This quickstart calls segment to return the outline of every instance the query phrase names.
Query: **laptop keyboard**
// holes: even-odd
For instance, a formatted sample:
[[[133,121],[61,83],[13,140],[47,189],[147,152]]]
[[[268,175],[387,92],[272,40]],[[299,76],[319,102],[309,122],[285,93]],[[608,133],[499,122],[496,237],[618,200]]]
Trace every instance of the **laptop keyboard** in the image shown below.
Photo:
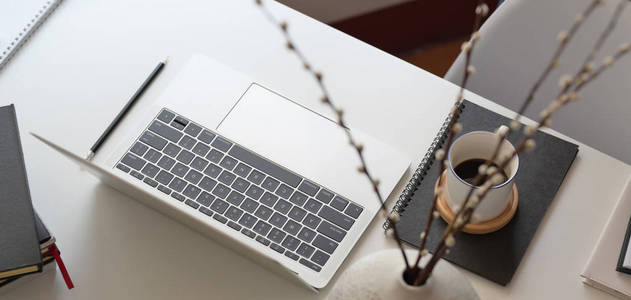
[[[251,239],[317,272],[325,265],[363,210],[360,206],[236,144],[222,136],[164,108],[116,165],[118,169],[171,197],[175,201],[179,201]]]

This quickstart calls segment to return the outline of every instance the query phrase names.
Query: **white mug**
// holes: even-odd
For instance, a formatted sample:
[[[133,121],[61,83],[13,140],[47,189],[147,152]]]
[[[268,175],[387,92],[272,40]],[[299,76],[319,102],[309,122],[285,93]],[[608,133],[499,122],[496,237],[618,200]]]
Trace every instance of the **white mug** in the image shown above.
[[[484,131],[475,131],[463,135],[454,141],[448,152],[445,190],[447,202],[452,211],[455,213],[461,208],[468,193],[471,188],[479,189],[479,186],[474,186],[457,175],[454,169],[462,162],[472,159],[482,159],[487,160],[491,159],[497,145],[499,137],[496,133]],[[478,223],[494,219],[503,213],[510,201],[514,183],[514,178],[517,173],[519,165],[519,159],[516,155],[504,168],[504,173],[507,175],[508,179],[500,184],[491,187],[484,198],[479,203],[472,216],[471,223]],[[498,157],[512,154],[515,149],[513,145],[505,139],[502,143]],[[500,165],[499,159],[495,159],[495,164]]]

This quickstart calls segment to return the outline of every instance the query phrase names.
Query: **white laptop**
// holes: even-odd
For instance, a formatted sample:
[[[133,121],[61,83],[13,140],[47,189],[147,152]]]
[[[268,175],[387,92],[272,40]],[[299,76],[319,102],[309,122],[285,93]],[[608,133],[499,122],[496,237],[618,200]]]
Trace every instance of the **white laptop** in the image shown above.
[[[116,129],[118,138],[108,141],[107,151],[99,151],[94,160],[88,161],[38,136],[41,140],[75,161],[113,187],[243,254],[249,258],[314,289],[325,287],[379,210],[380,205],[365,177],[357,172],[359,160],[347,141],[344,132],[332,121],[231,69],[204,56],[194,56],[157,99],[141,99],[152,102],[149,109],[125,116],[133,123],[126,122]],[[353,133],[365,146],[365,154],[372,172],[380,179],[383,196],[387,198],[409,166],[410,160],[381,142],[350,128]]]

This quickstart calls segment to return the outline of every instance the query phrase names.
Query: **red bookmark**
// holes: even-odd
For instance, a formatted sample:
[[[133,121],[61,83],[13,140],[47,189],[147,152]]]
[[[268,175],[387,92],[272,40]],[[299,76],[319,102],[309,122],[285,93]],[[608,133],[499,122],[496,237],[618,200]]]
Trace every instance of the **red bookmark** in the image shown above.
[[[51,244],[50,249],[55,260],[61,272],[68,289],[70,289],[74,288],[74,285],[64,264],[57,247],[56,248],[56,244]]]

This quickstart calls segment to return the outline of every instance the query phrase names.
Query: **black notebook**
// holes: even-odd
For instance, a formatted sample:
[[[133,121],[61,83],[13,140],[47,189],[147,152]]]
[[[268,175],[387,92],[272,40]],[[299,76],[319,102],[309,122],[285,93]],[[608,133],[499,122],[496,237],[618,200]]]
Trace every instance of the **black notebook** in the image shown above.
[[[35,218],[32,206],[16,118],[14,106],[0,107],[0,279],[25,274],[41,271],[42,263],[39,240],[37,236]]]
[[[519,194],[519,206],[513,219],[503,228],[495,232],[483,235],[461,234],[457,237],[455,245],[445,259],[501,285],[506,285],[512,278],[548,207],[564,179],[578,152],[577,145],[539,131],[535,136],[536,148],[531,152],[519,154],[520,164],[515,180]],[[449,121],[449,116],[394,207],[401,215],[397,228],[400,236],[405,242],[418,247],[420,240],[420,233],[424,229],[432,199],[434,186],[439,174],[439,165],[434,163],[434,151],[442,146]],[[462,124],[463,129],[460,135],[473,131],[494,131],[501,125],[509,125],[512,120],[465,100],[460,107],[461,113],[457,121]],[[447,225],[441,218],[434,222],[427,241],[429,251],[433,250]],[[509,139],[514,145],[522,138],[523,134],[513,133]]]

